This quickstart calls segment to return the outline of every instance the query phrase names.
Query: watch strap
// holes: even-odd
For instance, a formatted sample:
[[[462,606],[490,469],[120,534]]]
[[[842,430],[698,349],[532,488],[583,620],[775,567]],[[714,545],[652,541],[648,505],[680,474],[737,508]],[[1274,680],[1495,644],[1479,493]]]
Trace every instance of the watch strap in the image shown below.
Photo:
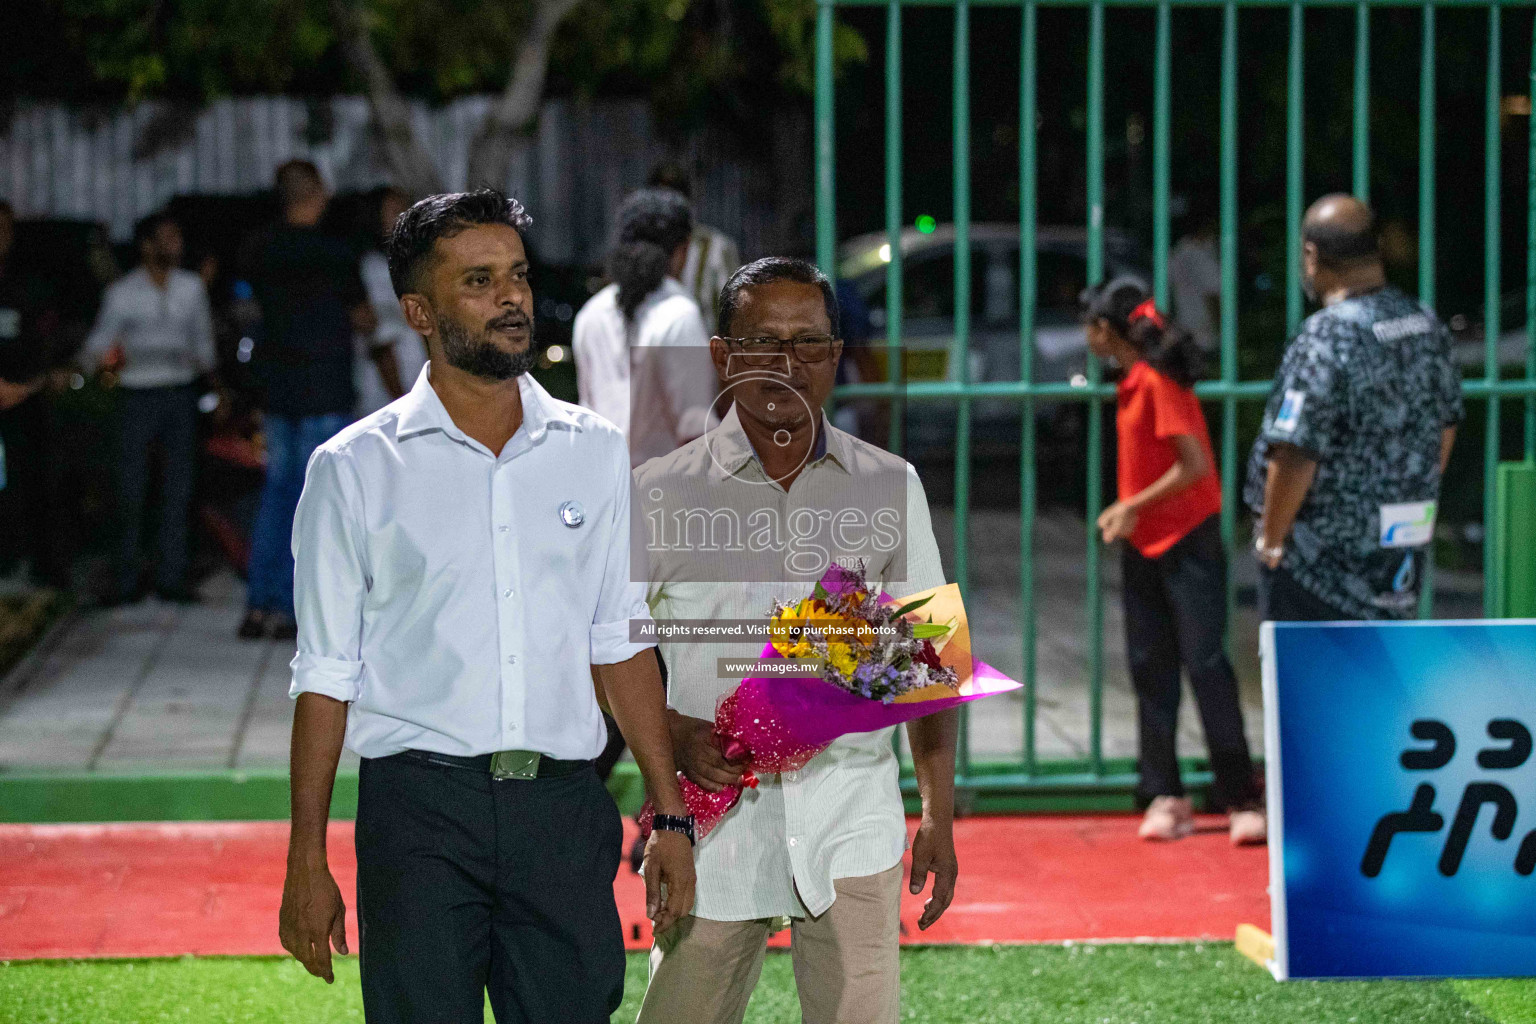
[[[653,830],[671,831],[683,834],[688,838],[691,844],[696,844],[695,827],[695,820],[693,815],[680,816],[661,814],[653,815],[652,826]]]

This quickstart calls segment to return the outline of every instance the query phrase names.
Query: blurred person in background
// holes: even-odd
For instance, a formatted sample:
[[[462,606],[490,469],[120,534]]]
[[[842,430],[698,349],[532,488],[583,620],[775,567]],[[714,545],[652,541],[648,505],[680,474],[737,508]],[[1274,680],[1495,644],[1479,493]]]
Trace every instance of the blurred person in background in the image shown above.
[[[60,318],[51,291],[43,280],[28,272],[15,253],[15,214],[10,204],[0,200],[0,523],[0,575],[20,574],[33,584],[64,586],[67,574],[50,539],[48,498],[49,406],[45,392]]]
[[[242,269],[261,311],[261,330],[253,353],[254,373],[260,385],[267,472],[251,545],[246,613],[238,629],[239,637],[292,639],[296,632],[293,603],[292,520],[303,486],[305,468],[312,451],[351,422],[356,403],[353,379],[354,333],[371,336],[378,322],[360,275],[358,255],[350,244],[319,229],[330,197],[318,169],[307,160],[291,160],[277,168],[276,188],[281,209],[281,220],[251,236],[242,255]]]
[[[739,247],[734,240],[720,230],[695,221],[682,267],[675,276],[693,296],[701,311],[708,333],[712,335],[716,331],[719,309],[719,295],[725,283],[740,265]],[[648,178],[647,187],[672,189],[692,203],[694,192],[690,175],[680,164],[668,162],[655,167]]]
[[[1191,336],[1203,351],[1210,352],[1217,348],[1219,340],[1221,290],[1221,266],[1218,245],[1218,220],[1209,209],[1197,206],[1191,216],[1188,230],[1174,245],[1169,255],[1168,272],[1175,322]]]
[[[1433,536],[1441,481],[1463,413],[1460,372],[1452,356],[1450,333],[1433,311],[1386,281],[1373,211],[1353,196],[1333,194],[1311,205],[1302,223],[1303,287],[1323,308],[1308,318],[1283,355],[1249,465],[1244,497],[1256,516],[1255,549],[1260,566],[1259,603],[1263,621],[1413,618]]]
[[[359,418],[370,414],[402,396],[419,375],[427,360],[427,349],[424,341],[407,323],[391,282],[384,247],[397,219],[410,205],[408,197],[399,189],[387,185],[370,193],[364,207],[363,234],[368,243],[360,261],[360,274],[377,321],[377,328],[371,336],[358,333],[355,372],[358,401],[356,413]]]
[[[1227,603],[1227,560],[1220,532],[1221,491],[1207,425],[1193,387],[1203,370],[1204,358],[1193,338],[1177,324],[1170,324],[1138,281],[1122,277],[1084,293],[1087,339],[1094,356],[1117,364],[1123,373],[1117,388],[1118,498],[1096,521],[1105,544],[1123,540],[1123,602],[1128,659],[1138,703],[1138,802],[1146,808],[1139,834],[1145,840],[1172,841],[1194,833],[1193,807],[1181,782],[1176,744],[1183,669],[1187,671],[1202,722],[1214,782],[1210,803],[1229,814],[1229,836],[1234,845],[1258,844],[1266,839],[1266,822],[1245,733],[1236,675],[1224,649]]]
[[[160,502],[153,581],[156,596],[179,604],[197,600],[188,583],[188,522],[195,474],[198,380],[216,370],[216,352],[209,301],[202,277],[181,267],[183,239],[179,224],[164,212],[150,215],[137,224],[133,235],[140,266],[109,286],[80,357],[87,367],[113,371],[118,379],[115,478],[119,534],[111,587],[103,599],[109,607],[142,598],[140,542],[148,492],[152,451],[159,451],[158,489]]]
[[[579,403],[616,424],[627,437],[632,467],[671,451],[705,432],[718,391],[718,381],[709,350],[709,335],[697,303],[677,279],[685,264],[693,231],[692,211],[684,195],[668,188],[638,190],[622,204],[608,272],[614,281],[592,297],[575,316],[572,345],[578,380]],[[624,750],[624,737],[611,717],[606,717],[609,741],[598,762],[599,774],[606,778]],[[641,843],[632,844],[630,864],[638,872]]]
[[[707,430],[710,409],[718,393],[718,381],[709,352],[709,333],[697,303],[680,281],[693,231],[692,212],[684,195],[669,189],[644,189],[629,196],[619,209],[615,244],[608,263],[612,282],[588,300],[574,319],[573,342],[580,404],[598,413],[624,431],[628,439],[633,466],[669,453]]]

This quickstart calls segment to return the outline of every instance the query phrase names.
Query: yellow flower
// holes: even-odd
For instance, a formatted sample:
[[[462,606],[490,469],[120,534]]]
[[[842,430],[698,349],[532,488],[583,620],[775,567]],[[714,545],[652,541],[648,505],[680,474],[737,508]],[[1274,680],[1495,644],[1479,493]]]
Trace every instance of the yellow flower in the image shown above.
[[[774,616],[770,623],[770,637],[774,649],[784,657],[809,657],[814,653],[811,645],[804,635],[813,628],[827,639],[834,664],[840,665],[850,661],[855,664],[847,642],[848,630],[857,628],[855,621],[831,612],[822,600],[806,599]]]

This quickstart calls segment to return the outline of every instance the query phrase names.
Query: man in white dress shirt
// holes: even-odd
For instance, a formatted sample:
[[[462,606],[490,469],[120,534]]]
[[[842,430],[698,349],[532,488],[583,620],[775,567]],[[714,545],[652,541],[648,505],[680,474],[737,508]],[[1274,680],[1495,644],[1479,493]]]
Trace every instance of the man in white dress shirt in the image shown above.
[[[693,889],[692,827],[677,788],[655,655],[630,639],[630,619],[648,619],[642,586],[629,580],[629,468],[623,437],[600,417],[552,398],[531,378],[533,306],[522,234],[531,222],[521,205],[490,189],[423,199],[402,216],[389,243],[391,272],[408,322],[428,343],[431,359],[407,396],[347,428],[315,451],[294,526],[299,650],[293,662],[292,828],[280,924],[282,942],[312,973],[333,981],[328,944],[346,953],[343,901],[326,863],[326,819],[342,743],[362,756],[355,830],[364,1015],[371,1024],[480,1024],[487,992],[498,1022],[606,1022],[622,998],[625,954],[612,887],[623,835],[617,810],[592,768],[606,738],[594,678],[626,735],[665,821],[647,850],[648,912],[661,932],[690,910]]]
[[[824,275],[804,261],[774,258],[741,267],[722,291],[720,332],[711,342],[715,364],[734,405],[718,426],[672,455],[639,467],[635,485],[655,619],[766,620],[774,600],[806,597],[830,560],[864,563],[871,579],[899,598],[945,582],[921,482],[906,462],[829,425],[821,411],[833,385],[841,349],[836,296]],[[655,942],[641,1024],[740,1024],[761,969],[768,936],[788,924],[802,1012],[807,1024],[893,1024],[898,1018],[901,863],[907,836],[891,730],[841,737],[800,771],[762,777],[698,846],[698,898],[693,916]],[[715,706],[740,680],[720,677],[717,660],[757,657],[762,644],[668,643],[661,645],[669,670],[669,715],[677,763],[692,780],[712,792],[741,779],[741,769],[726,762],[711,731]],[[918,927],[929,927],[950,904],[958,871],[952,835],[956,713],[948,712],[911,722],[908,732],[924,813],[912,845],[911,892],[921,892],[931,871],[935,885]]]
[[[709,337],[697,303],[677,278],[686,259],[693,220],[686,198],[668,189],[647,189],[627,197],[619,212],[616,244],[608,265],[613,281],[585,303],[574,321],[573,340],[580,403],[617,425],[628,437],[632,466],[669,453],[707,430],[710,409],[717,393],[716,375],[709,353]]]
[[[154,585],[160,598],[183,603],[196,599],[187,584],[188,526],[195,468],[197,379],[215,370],[216,359],[211,314],[204,283],[197,273],[179,268],[183,247],[182,230],[167,213],[147,216],[134,229],[141,265],[109,287],[81,356],[89,367],[104,366],[118,374],[118,442],[115,467],[119,537],[113,584],[105,603],[115,604],[137,599],[140,573],[140,537],[149,483],[150,455],[156,445],[160,451],[159,491],[161,496]]]

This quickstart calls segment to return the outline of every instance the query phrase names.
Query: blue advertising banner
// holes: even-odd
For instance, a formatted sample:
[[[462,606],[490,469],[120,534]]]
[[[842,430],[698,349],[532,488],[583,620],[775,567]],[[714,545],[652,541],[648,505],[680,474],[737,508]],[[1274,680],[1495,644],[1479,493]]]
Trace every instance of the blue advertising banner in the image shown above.
[[[1536,758],[1531,757],[1536,720],[1536,621],[1265,624],[1262,628],[1275,975],[1280,979],[1415,976],[1536,976]]]

